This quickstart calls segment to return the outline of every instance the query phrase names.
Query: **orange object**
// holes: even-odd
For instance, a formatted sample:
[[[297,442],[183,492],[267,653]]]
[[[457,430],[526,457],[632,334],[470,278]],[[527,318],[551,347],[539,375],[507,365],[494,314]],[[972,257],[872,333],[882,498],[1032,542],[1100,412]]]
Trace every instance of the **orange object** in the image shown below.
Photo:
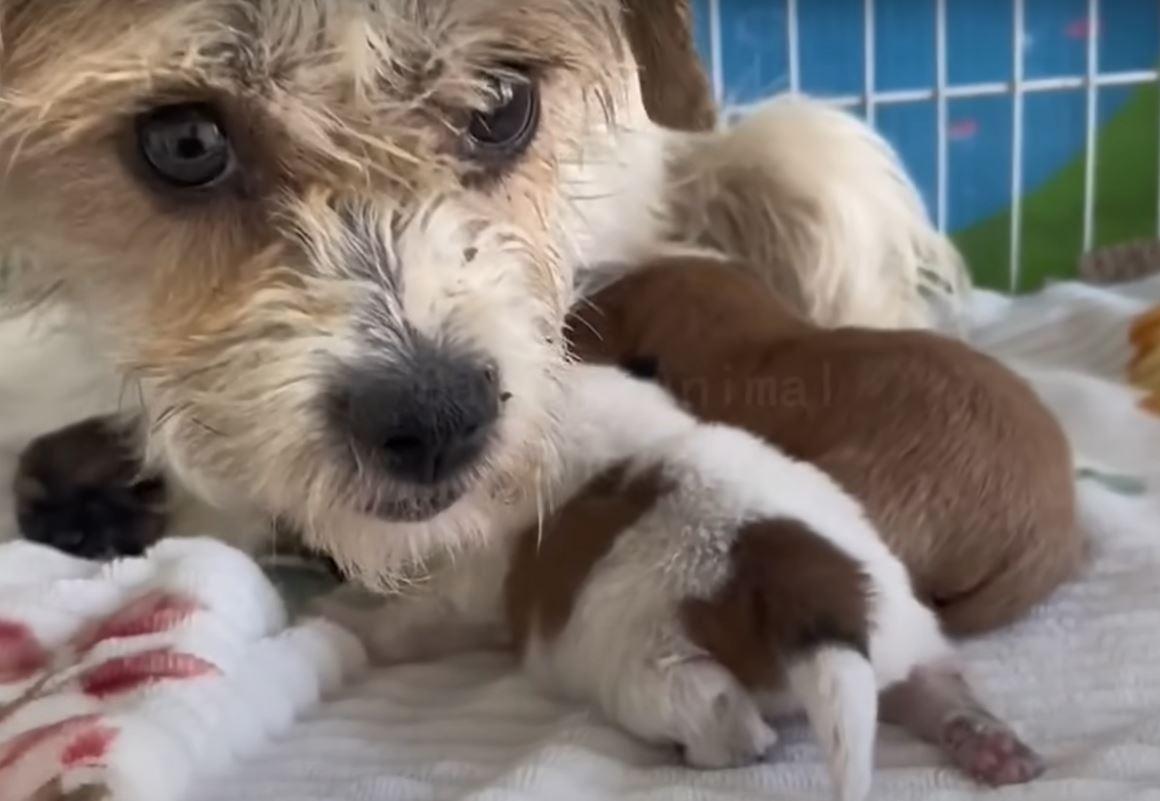
[[[1137,318],[1130,327],[1129,339],[1135,350],[1127,368],[1128,380],[1135,386],[1150,393],[1141,401],[1141,407],[1160,416],[1160,306]]]

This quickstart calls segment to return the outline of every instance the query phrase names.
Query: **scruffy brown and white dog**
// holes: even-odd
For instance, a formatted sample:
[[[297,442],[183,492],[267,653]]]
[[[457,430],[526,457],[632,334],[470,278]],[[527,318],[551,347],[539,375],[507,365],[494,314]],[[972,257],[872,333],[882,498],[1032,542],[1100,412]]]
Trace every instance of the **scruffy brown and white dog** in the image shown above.
[[[956,285],[961,269],[946,242],[932,228],[890,148],[853,117],[805,101],[783,100],[723,134],[676,134],[649,121],[617,0],[70,0],[0,0],[0,236],[9,298],[35,299],[53,291],[117,365],[152,464],[215,505],[285,520],[367,582],[386,582],[424,557],[480,538],[486,501],[533,492],[552,457],[551,435],[565,355],[562,328],[575,288],[600,277],[599,265],[634,263],[664,241],[709,246],[737,255],[816,320],[895,325],[924,319],[920,285]]]
[[[379,661],[391,663],[433,657],[465,648],[514,642],[531,677],[557,694],[598,705],[610,720],[654,744],[677,744],[689,764],[703,768],[729,767],[764,760],[777,741],[769,721],[804,707],[828,757],[840,799],[861,799],[869,792],[880,690],[883,717],[942,747],[955,764],[976,778],[996,785],[1029,780],[1043,768],[1039,759],[977,701],[958,672],[952,650],[933,612],[915,598],[906,567],[888,549],[856,501],[820,469],[787,457],[744,430],[698,422],[661,389],[610,367],[579,365],[568,370],[561,413],[560,472],[549,484],[558,507],[538,522],[534,504],[506,508],[485,552],[443,566],[424,584],[370,611],[330,601],[325,609],[362,635]]]

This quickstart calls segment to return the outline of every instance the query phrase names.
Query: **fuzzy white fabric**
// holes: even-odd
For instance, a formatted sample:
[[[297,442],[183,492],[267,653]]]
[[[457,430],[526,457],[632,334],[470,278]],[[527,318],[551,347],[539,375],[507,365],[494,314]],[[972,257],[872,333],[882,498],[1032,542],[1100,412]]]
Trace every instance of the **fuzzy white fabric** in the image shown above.
[[[74,559],[38,545],[16,541],[0,547],[0,801],[25,801],[38,789],[51,785],[64,794],[89,788],[92,797],[112,801],[180,801],[202,776],[221,771],[289,728],[299,713],[342,684],[365,665],[365,653],[355,637],[328,622],[315,620],[287,629],[284,605],[275,590],[249,556],[217,540],[180,538],[163,541],[144,557],[102,565]]]
[[[1056,801],[1111,801],[1160,799],[1160,521],[1160,422],[1136,410],[1135,395],[1120,382],[1129,351],[1125,334],[1129,318],[1160,299],[1160,281],[1150,281],[1117,292],[1066,285],[1017,302],[978,292],[973,303],[973,341],[1023,370],[1065,422],[1084,467],[1097,469],[1103,477],[1080,480],[1083,515],[1093,537],[1092,559],[1084,575],[1020,625],[967,645],[964,652],[975,683],[990,704],[1045,753],[1049,772],[1032,785],[988,793],[985,797]],[[830,784],[822,755],[804,723],[782,731],[779,761],[771,765],[722,773],[699,773],[678,768],[674,754],[647,748],[599,721],[596,715],[540,697],[504,655],[474,655],[439,663],[378,671],[315,711],[238,768],[198,785],[191,801],[377,801],[528,800],[738,801],[761,798],[826,800]],[[896,730],[882,729],[873,798],[885,801],[953,801],[980,797],[982,790],[943,765],[937,753]],[[13,343],[0,342],[0,360],[8,359]]]

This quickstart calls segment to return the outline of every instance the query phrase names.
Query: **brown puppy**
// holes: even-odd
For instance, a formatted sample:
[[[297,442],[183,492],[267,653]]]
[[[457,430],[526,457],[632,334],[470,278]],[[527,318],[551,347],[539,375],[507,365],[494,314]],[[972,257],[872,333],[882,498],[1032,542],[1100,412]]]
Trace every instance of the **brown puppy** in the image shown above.
[[[907,565],[920,598],[934,606],[949,634],[968,635],[999,627],[1018,618],[1075,572],[1084,554],[1084,540],[1076,524],[1072,458],[1062,429],[1028,386],[1002,365],[960,343],[926,332],[819,328],[798,317],[745,271],[706,261],[678,260],[651,265],[601,292],[571,320],[572,346],[582,360],[625,365],[639,374],[653,374],[699,418],[736,425],[761,435],[790,455],[821,467],[863,503],[894,553]]]

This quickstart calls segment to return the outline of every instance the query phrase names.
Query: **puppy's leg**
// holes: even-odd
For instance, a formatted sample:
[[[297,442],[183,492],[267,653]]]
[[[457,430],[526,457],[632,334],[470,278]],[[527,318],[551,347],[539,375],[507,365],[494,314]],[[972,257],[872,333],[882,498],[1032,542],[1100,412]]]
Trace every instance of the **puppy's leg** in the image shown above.
[[[499,621],[466,615],[454,603],[434,592],[425,591],[386,599],[378,598],[372,603],[350,598],[346,589],[317,601],[313,607],[316,613],[344,627],[360,639],[373,663],[382,666],[431,661],[463,652],[496,648],[506,645],[508,640],[505,628]]]
[[[869,795],[873,772],[873,758],[876,735],[878,703],[876,679],[872,665],[865,656],[850,648],[827,646],[796,659],[788,671],[789,681],[794,694],[804,706],[813,729],[826,752],[831,774],[841,801],[860,801]]]
[[[997,786],[1027,782],[1039,776],[1045,768],[1042,758],[1023,742],[1008,725],[987,710],[974,693],[959,670],[945,663],[917,667],[907,679],[883,692],[880,701],[880,714],[883,721],[901,726],[920,738],[939,747],[957,766],[974,779],[992,786]]]
[[[503,544],[477,551],[436,571],[424,582],[409,592],[389,597],[372,594],[355,586],[347,586],[315,602],[315,611],[345,627],[361,639],[372,661],[386,665],[432,660],[467,651],[504,647],[511,643],[503,612],[503,586],[510,559],[509,550]]]
[[[726,668],[709,658],[700,657],[658,665],[647,665],[623,675],[617,708],[611,711],[619,724],[647,741],[675,743],[690,766],[702,769],[721,769],[749,765],[765,760],[777,742],[776,733],[764,720],[749,693]]]
[[[120,420],[98,416],[50,433],[32,441],[21,455],[13,485],[18,521],[23,537],[81,557],[99,560],[139,554],[163,536],[170,518],[167,489],[161,476],[146,475]]]

